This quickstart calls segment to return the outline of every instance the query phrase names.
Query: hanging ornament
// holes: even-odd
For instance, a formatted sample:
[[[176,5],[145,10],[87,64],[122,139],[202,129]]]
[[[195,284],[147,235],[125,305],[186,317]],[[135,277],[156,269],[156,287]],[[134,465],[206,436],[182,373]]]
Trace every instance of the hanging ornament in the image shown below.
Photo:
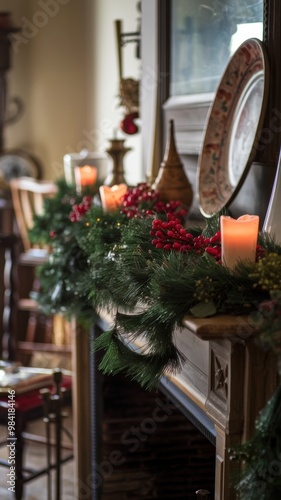
[[[193,191],[190,183],[184,170],[184,168],[177,151],[174,136],[174,123],[172,119],[170,122],[170,133],[167,142],[166,149],[163,161],[161,164],[159,172],[154,184],[152,187],[159,192],[163,201],[167,202],[171,200],[178,200],[188,207],[191,206],[193,198]]]
[[[139,116],[137,112],[133,112],[126,115],[120,123],[120,127],[123,132],[129,135],[133,135],[138,132],[138,127],[134,121]]]

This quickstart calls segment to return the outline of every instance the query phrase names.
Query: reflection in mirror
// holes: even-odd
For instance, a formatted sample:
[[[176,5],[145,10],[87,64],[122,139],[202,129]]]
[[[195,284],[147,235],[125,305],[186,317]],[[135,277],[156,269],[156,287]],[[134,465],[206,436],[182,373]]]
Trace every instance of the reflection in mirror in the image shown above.
[[[170,95],[194,94],[215,91],[221,76],[229,59],[242,42],[249,38],[254,37],[262,40],[263,28],[263,0],[172,0],[171,33],[171,76]]]

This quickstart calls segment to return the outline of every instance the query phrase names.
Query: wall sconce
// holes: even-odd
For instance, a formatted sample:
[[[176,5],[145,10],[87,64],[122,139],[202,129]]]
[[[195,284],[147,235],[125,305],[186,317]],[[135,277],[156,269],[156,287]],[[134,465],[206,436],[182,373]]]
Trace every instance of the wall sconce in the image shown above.
[[[135,122],[139,115],[139,81],[132,78],[124,78],[123,73],[122,48],[129,43],[136,43],[136,57],[140,59],[140,27],[139,25],[137,31],[124,33],[122,30],[122,20],[116,20],[115,24],[117,44],[118,66],[119,78],[119,90],[120,104],[125,107],[125,116],[120,125],[121,130],[128,135],[132,135],[138,132],[138,127]],[[138,8],[140,8],[140,2],[138,2]]]
[[[14,104],[15,108],[14,112],[8,117],[6,115],[6,77],[5,73],[9,70],[11,65],[10,60],[10,48],[11,50],[10,38],[13,33],[20,31],[20,29],[12,26],[11,16],[9,12],[0,12],[0,104],[0,151],[2,151],[4,146],[3,133],[3,129],[5,124],[16,121],[22,113],[23,109],[22,101],[18,98],[14,98],[10,101]]]

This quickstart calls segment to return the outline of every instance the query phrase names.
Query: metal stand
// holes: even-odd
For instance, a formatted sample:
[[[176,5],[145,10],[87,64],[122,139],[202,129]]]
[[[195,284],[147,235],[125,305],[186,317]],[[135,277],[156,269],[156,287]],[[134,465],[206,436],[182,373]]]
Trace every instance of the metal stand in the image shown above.
[[[52,500],[51,477],[51,470],[55,467],[56,477],[56,495],[55,500],[61,500],[61,465],[63,462],[61,454],[61,440],[63,428],[62,424],[63,418],[67,417],[67,413],[61,411],[65,393],[64,388],[61,388],[62,374],[60,370],[56,370],[54,373],[54,380],[56,387],[55,393],[51,393],[48,389],[42,389],[40,392],[44,401],[44,421],[46,425],[47,464],[47,495],[48,500]],[[51,457],[51,424],[54,424],[55,428],[55,464],[52,466]]]

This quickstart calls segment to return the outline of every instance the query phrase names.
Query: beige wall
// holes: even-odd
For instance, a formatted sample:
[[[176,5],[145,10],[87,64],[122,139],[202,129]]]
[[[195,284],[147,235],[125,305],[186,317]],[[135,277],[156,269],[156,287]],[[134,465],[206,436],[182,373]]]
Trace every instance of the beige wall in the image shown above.
[[[114,20],[118,18],[123,19],[123,31],[135,31],[137,24],[136,2],[131,0],[27,0],[0,0],[0,9],[12,12],[14,24],[22,28],[20,35],[13,39],[11,53],[12,67],[8,74],[9,94],[21,97],[25,104],[25,113],[17,123],[6,127],[5,132],[5,147],[22,147],[37,155],[44,165],[44,176],[54,178],[63,175],[63,157],[66,153],[80,151],[84,146],[93,151],[102,151],[107,147],[109,139],[120,122],[123,112],[118,105],[117,93],[118,85],[117,53],[115,39]],[[127,145],[132,147],[132,152],[128,153],[125,159],[125,169],[127,181],[133,183],[142,180],[140,150],[140,135],[128,136],[118,132],[120,138],[125,138]],[[139,78],[140,64],[135,57],[135,48],[129,45],[123,50],[124,66],[124,77]],[[47,6],[52,6],[52,10],[47,11]]]
[[[136,30],[139,13],[136,8],[137,0],[96,0],[95,5],[94,28],[94,54],[95,66],[93,66],[95,86],[96,90],[95,111],[95,125],[98,129],[97,134],[101,140],[112,135],[113,131],[118,125],[124,114],[123,109],[117,106],[119,101],[117,96],[119,83],[116,42],[115,37],[114,20],[121,19],[123,27],[123,32],[131,32]],[[132,152],[127,153],[124,164],[125,164],[126,179],[133,184],[135,179],[144,180],[141,169],[140,133],[135,136],[126,136],[119,131],[118,137],[127,138],[126,143],[129,147],[132,147]],[[135,56],[135,44],[128,44],[123,50],[123,78],[131,77],[139,79],[141,70],[140,63]],[[103,99],[98,98],[103,95]],[[99,22],[102,18],[103,22]]]

